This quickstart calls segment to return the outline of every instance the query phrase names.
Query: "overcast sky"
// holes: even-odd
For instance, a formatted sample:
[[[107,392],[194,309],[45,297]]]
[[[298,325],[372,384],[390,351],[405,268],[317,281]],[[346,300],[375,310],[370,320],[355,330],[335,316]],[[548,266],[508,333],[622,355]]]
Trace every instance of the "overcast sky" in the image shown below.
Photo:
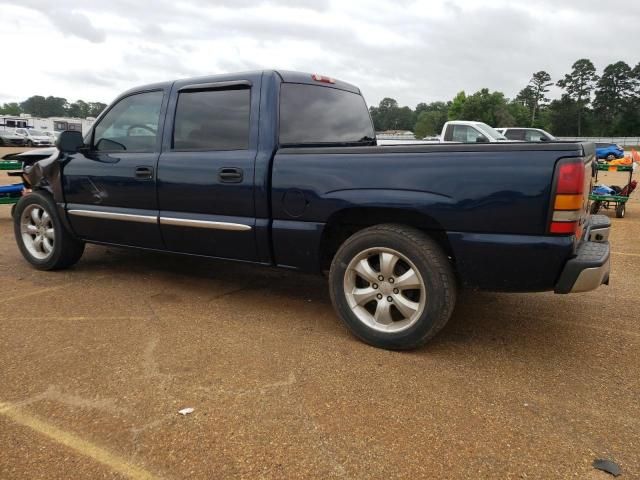
[[[267,68],[292,69],[329,75],[359,85],[371,106],[387,95],[396,98],[401,105],[415,106],[420,101],[449,100],[459,91],[473,92],[485,86],[512,97],[526,85],[533,71],[547,70],[555,81],[569,71],[574,60],[584,57],[592,59],[599,71],[608,64],[622,59],[634,67],[640,60],[640,1],[624,0],[499,0],[391,1],[363,0],[268,1],[232,0],[216,1],[34,0],[0,1],[0,41],[1,49],[0,102],[21,101],[34,94],[109,103],[119,92],[139,84],[191,76]]]

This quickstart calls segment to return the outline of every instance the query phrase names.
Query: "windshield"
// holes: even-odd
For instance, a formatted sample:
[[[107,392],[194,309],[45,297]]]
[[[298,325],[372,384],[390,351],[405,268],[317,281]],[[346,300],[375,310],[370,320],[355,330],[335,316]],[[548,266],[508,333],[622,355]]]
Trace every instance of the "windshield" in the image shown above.
[[[476,126],[478,128],[490,137],[495,139],[498,140],[507,140],[506,137],[493,128],[488,125],[484,123],[477,123]]]
[[[38,130],[29,130],[30,135],[35,136],[45,136],[46,134],[45,132]]]

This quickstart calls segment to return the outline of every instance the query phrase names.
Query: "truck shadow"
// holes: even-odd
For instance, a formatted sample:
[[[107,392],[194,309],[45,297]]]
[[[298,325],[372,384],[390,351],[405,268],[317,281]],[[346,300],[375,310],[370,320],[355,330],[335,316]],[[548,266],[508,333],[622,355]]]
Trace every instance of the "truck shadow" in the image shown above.
[[[330,301],[326,277],[229,261],[108,247],[89,246],[85,256],[75,268],[89,274],[96,272],[114,274],[133,279],[143,276],[146,282],[150,274],[165,285],[172,285],[199,296],[215,295],[222,281],[229,291],[253,290],[269,296],[278,296],[296,302],[312,302],[314,315],[325,315],[339,323]],[[518,356],[525,350],[534,350],[539,355],[561,355],[571,348],[572,333],[575,329],[557,322],[557,316],[548,313],[564,310],[563,303],[567,297],[550,294],[510,294],[464,291],[458,295],[456,307],[451,319],[441,332],[424,347],[414,352],[428,355],[443,349],[462,348],[499,348]],[[327,329],[327,334],[335,334],[336,329],[320,323],[314,325]],[[176,294],[168,294],[164,301],[178,301]],[[253,295],[252,301],[260,302],[261,296]],[[257,303],[256,308],[263,308]]]

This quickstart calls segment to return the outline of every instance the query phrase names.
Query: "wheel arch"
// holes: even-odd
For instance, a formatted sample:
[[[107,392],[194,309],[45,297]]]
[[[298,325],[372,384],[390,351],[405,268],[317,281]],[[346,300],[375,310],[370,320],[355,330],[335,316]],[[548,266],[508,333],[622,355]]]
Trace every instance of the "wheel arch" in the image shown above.
[[[327,221],[322,232],[319,248],[319,266],[323,271],[328,269],[335,254],[344,241],[357,232],[361,230],[375,225],[388,224],[406,225],[420,230],[436,241],[446,255],[453,260],[453,252],[448,240],[446,232],[440,223],[430,216],[411,209],[401,208],[373,207],[354,207],[343,209],[333,213]]]

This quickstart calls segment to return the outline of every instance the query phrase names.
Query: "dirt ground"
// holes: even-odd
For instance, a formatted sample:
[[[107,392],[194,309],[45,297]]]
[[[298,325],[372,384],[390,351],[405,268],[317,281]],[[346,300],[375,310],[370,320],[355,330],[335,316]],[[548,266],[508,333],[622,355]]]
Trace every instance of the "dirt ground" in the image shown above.
[[[358,342],[342,327],[332,310],[324,278],[238,264],[90,246],[76,268],[61,272],[39,272],[29,267],[15,247],[8,205],[0,207],[0,479],[50,479],[395,478],[612,478],[590,466],[595,458],[612,459],[623,468],[623,478],[640,478],[640,191],[621,220],[613,218],[611,286],[578,295],[462,293],[452,319],[439,336],[421,350],[405,353],[382,351]],[[184,407],[195,408],[190,416],[177,414]]]

